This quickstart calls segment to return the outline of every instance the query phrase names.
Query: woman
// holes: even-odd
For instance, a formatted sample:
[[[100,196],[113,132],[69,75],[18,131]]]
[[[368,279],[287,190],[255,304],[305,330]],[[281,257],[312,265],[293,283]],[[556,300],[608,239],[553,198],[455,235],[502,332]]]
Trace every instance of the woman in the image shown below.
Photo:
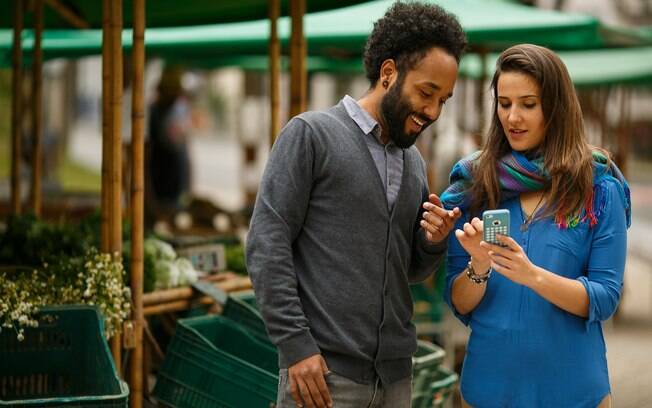
[[[624,178],[605,152],[587,145],[580,106],[568,73],[562,61],[548,49],[532,45],[518,45],[505,50],[498,59],[492,86],[495,101],[491,128],[483,150],[457,163],[451,174],[451,185],[441,197],[447,208],[460,207],[464,214],[450,240],[445,298],[460,320],[472,328],[462,373],[461,392],[468,407],[610,407],[611,401],[605,347],[601,325],[616,309],[622,288],[626,249],[626,230],[630,222],[629,190]],[[481,213],[489,209],[508,209],[510,213],[511,236],[499,236],[504,247],[483,243]]]

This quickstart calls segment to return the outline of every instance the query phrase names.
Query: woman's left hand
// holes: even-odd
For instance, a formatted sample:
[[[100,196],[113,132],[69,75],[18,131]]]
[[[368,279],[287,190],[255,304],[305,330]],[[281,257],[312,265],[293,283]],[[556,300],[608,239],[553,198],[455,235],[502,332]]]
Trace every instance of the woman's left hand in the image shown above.
[[[540,276],[540,269],[531,262],[520,245],[512,238],[508,236],[497,235],[497,240],[507,246],[505,248],[482,241],[481,246],[487,249],[491,260],[491,266],[494,270],[516,283],[529,287],[539,280]]]

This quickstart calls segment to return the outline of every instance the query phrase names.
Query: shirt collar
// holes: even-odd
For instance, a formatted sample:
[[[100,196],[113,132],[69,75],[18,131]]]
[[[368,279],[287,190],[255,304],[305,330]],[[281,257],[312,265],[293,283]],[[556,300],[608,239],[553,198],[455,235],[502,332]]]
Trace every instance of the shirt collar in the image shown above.
[[[380,137],[380,125],[366,110],[362,108],[356,100],[349,95],[345,95],[342,102],[348,114],[365,134],[370,134],[376,138],[378,142],[382,144]]]

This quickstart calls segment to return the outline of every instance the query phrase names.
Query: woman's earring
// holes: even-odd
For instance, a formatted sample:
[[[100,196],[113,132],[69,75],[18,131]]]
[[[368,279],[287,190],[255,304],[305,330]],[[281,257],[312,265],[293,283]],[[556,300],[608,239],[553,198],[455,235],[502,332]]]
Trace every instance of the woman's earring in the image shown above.
[[[388,80],[384,80],[382,83],[383,87],[386,89],[387,89],[389,84]]]

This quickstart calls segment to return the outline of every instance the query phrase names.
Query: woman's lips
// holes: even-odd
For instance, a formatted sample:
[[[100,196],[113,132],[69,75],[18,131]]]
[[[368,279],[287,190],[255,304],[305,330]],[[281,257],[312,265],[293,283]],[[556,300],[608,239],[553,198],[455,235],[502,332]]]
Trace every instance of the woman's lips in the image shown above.
[[[518,138],[523,137],[527,132],[527,130],[517,129],[509,129],[509,133],[511,137]]]

